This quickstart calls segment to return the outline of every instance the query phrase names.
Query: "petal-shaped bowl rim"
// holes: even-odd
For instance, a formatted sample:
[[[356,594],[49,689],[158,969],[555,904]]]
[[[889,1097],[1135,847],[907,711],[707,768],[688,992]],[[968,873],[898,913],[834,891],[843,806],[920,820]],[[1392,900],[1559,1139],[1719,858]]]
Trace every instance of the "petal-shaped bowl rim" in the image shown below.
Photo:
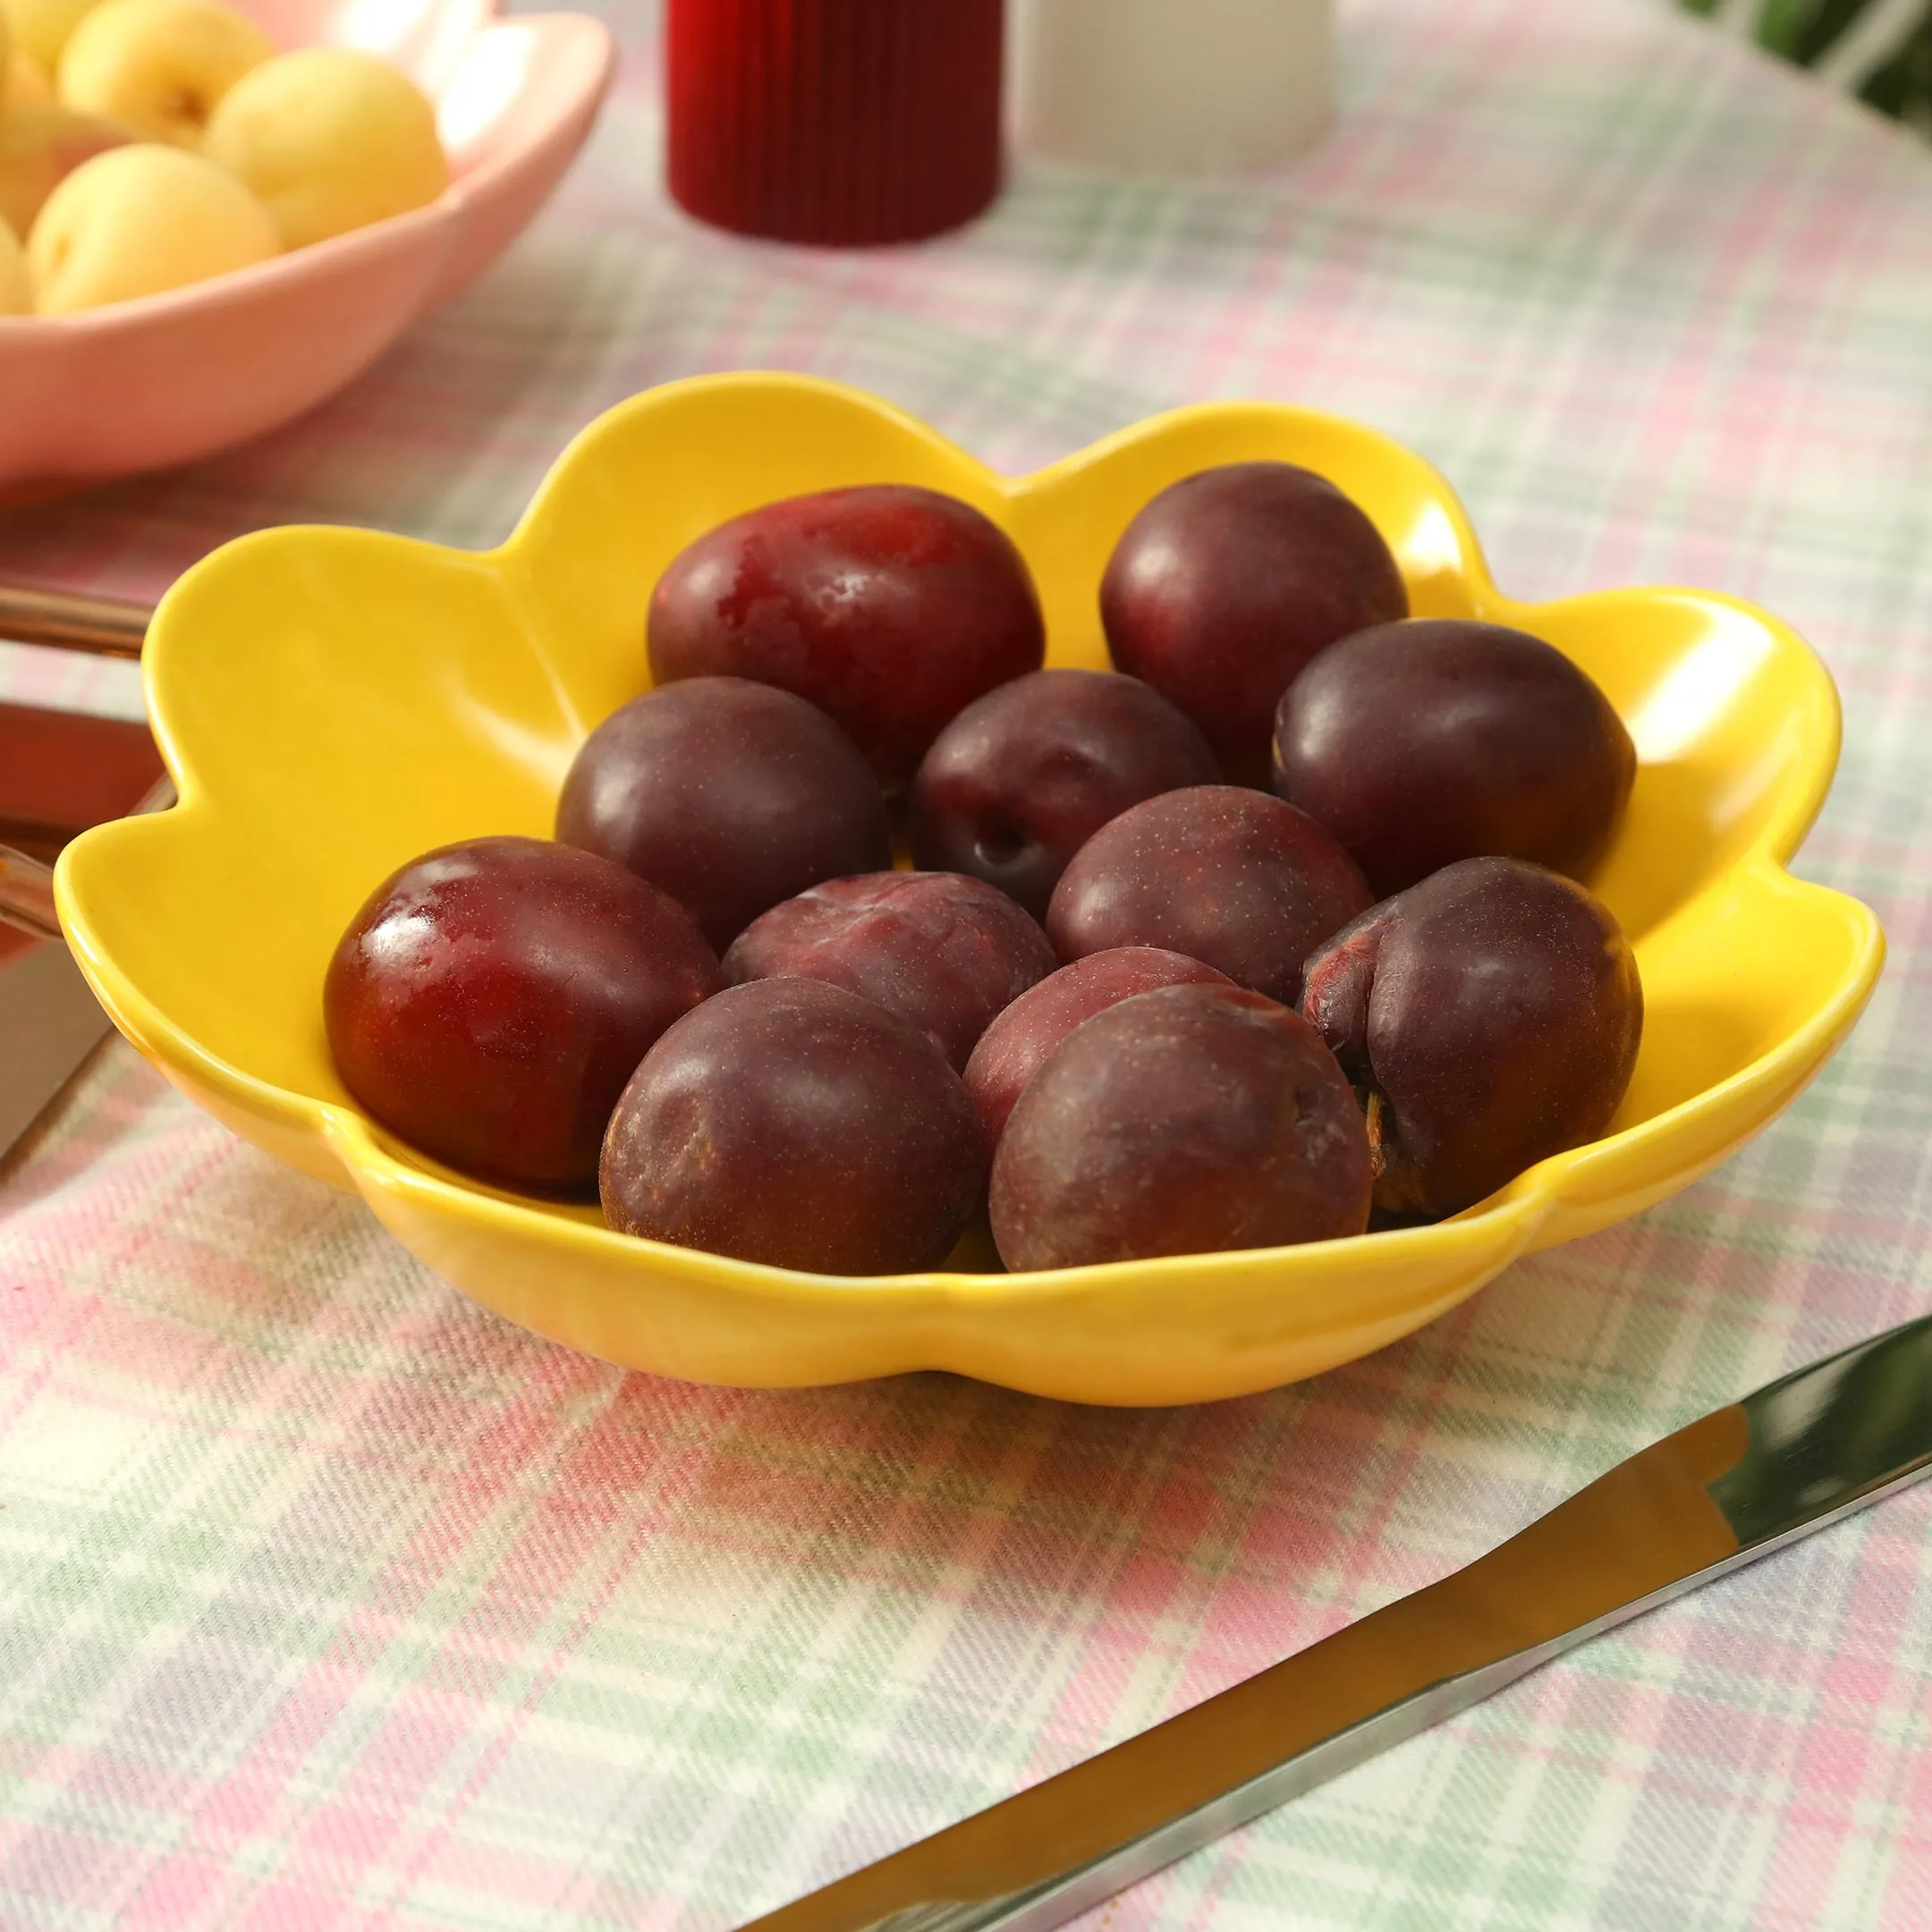
[[[609,1360],[691,1379],[767,1386],[822,1383],[920,1368],[949,1368],[1049,1395],[1114,1402],[1178,1402],[1252,1392],[1351,1359],[1434,1319],[1522,1253],[1604,1227],[1677,1191],[1733,1153],[1805,1087],[1857,1019],[1882,967],[1884,936],[1868,908],[1784,870],[1828,791],[1840,744],[1837,695],[1822,664],[1785,625],[1735,599],[1691,590],[1614,591],[1533,606],[1496,589],[1462,506],[1430,466],[1385,436],[1335,418],[1271,403],[1205,403],[1150,419],[1028,477],[1004,479],[886,402],[835,384],[783,374],[740,374],[669,384],[608,411],[570,445],[506,544],[489,554],[445,552],[366,531],[287,529],[239,539],[196,566],[164,598],[151,631],[145,668],[155,729],[182,799],[163,818],[103,827],[70,845],[56,873],[60,913],[81,965],[118,1027],[175,1082],[238,1131],[307,1171],[356,1188],[404,1243],[466,1292],[525,1326]],[[1210,462],[1278,448],[1338,475],[1352,467],[1409,508],[1394,541],[1418,611],[1454,608],[1551,635],[1652,622],[1692,623],[1710,651],[1740,636],[1776,677],[1764,702],[1776,738],[1727,755],[1775,773],[1711,871],[1639,937],[1671,971],[1732,947],[1758,971],[1776,954],[1802,953],[1810,977],[1780,999],[1761,1052],[1603,1139],[1544,1162],[1454,1221],[1335,1242],[1020,1275],[944,1271],[867,1280],[807,1275],[616,1235],[588,1212],[559,1209],[468,1182],[409,1153],[341,1097],[292,1091],[221,1056],[172,1016],[116,953],[115,890],[157,839],[187,853],[219,809],[202,780],[189,695],[213,663],[214,614],[250,569],[364,556],[405,573],[455,562],[505,593],[538,657],[573,633],[571,599],[609,558],[577,554],[575,530],[596,527],[658,445],[758,473],[846,439],[860,472],[940,472],[1004,522],[1035,563],[1056,636],[1055,550],[1084,490],[1137,504],[1165,480]],[[1683,684],[1694,650],[1672,664]]]

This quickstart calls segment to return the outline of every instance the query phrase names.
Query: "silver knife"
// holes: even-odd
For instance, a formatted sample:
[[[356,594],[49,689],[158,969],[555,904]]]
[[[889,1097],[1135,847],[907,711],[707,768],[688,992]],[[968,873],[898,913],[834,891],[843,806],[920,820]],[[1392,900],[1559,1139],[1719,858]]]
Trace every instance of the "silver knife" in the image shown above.
[[[1932,1465],[1932,1316],[1883,1333],[1701,1418],[1628,1459],[1475,1563],[1118,1746],[754,1921],[750,1932],[1024,1932],[1056,1926],[1213,1839],[1462,1710],[1587,1640],[1906,1487]]]

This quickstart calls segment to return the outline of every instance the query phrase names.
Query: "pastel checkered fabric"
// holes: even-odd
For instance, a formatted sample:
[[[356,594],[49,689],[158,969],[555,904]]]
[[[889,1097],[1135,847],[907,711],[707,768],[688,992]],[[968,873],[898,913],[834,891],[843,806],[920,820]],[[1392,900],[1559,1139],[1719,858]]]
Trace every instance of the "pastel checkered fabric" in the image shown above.
[[[1932,1305],[1932,157],[1902,132],[1760,55],[1637,0],[1343,0],[1342,125],[1321,152],[1282,179],[1179,188],[1027,169],[987,223],[916,250],[833,257],[699,233],[660,199],[651,14],[611,0],[626,66],[598,136],[561,198],[497,271],[334,403],[285,433],[186,473],[0,517],[0,572],[147,595],[220,538],[283,519],[353,519],[462,544],[498,539],[572,430],[626,393],[691,371],[776,364],[873,386],[1004,468],[1028,468],[1167,403],[1220,394],[1289,398],[1367,419],[1434,458],[1468,501],[1504,583],[1528,597],[1675,579],[1758,598],[1817,641],[1845,694],[1844,768],[1801,868],[1871,901],[1889,927],[1894,959],[1870,1014],[1810,1095],[1739,1160],[1635,1223],[1520,1265],[1460,1312],[1402,1344],[1306,1385],[1200,1410],[1126,1413],[1054,1405],[935,1374],[820,1392],[745,1394],[628,1376],[508,1328],[412,1264],[352,1200],[284,1172],[174,1097],[123,1048],[107,1054],[0,1191],[0,1925],[55,1931],[725,1928],[1144,1725],[1480,1552],[1627,1452],[1777,1372]],[[1896,1928],[1932,1926],[1932,1488],[1910,1494],[1650,1618],[1142,1885],[1092,1921],[1124,1928]]]

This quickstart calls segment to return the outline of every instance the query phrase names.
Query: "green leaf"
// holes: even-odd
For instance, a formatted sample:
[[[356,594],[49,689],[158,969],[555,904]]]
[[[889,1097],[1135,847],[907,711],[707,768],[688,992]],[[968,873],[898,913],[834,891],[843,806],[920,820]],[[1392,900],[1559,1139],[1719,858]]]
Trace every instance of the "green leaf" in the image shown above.
[[[1762,46],[1790,59],[1798,59],[1818,10],[1817,0],[1765,0],[1756,36]]]

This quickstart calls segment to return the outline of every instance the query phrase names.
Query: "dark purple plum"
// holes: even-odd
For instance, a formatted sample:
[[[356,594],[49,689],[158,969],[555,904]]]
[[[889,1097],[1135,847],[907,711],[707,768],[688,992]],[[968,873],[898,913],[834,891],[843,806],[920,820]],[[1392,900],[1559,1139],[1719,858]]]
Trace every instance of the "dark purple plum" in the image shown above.
[[[1387,896],[1462,858],[1494,854],[1531,860],[1575,877],[1586,877],[1605,852],[1632,786],[1636,753],[1624,725],[1594,682],[1554,647],[1522,631],[1487,623],[1444,618],[1381,625],[1336,641],[1312,661],[1284,695],[1275,725],[1274,789],[1321,821],[1359,862],[1375,892]]]
[[[1162,794],[1121,814],[1088,841],[1068,867],[1050,903],[1046,930],[1065,962],[1122,946],[1159,946],[1209,964],[1231,979],[1289,1004],[1299,996],[1302,961],[1323,940],[1368,907],[1373,898],[1354,863],[1327,833],[1303,811],[1266,794],[1234,786],[1201,786]]]
[[[1013,1106],[1034,1074],[1066,1037],[1088,1019],[1124,999],[1169,985],[1230,983],[1224,975],[1198,961],[1157,947],[1136,945],[1094,953],[1060,969],[1021,994],[988,1026],[966,1064],[964,1077],[967,1091],[987,1129],[990,1144],[996,1145]]]
[[[463,1172],[520,1189],[572,1195],[593,1188],[605,1127],[625,1082],[661,1032],[723,985],[717,961],[685,911],[659,889],[606,858],[529,837],[481,838],[435,851],[404,867],[377,888],[351,924],[328,966],[324,992],[325,1027],[335,1064],[348,1091],[373,1117],[423,1152]]]
[[[644,1058],[617,1104],[604,1146],[599,1188],[607,1219],[621,1232],[766,1264],[821,1274],[866,1275],[924,1270],[942,1261],[980,1202],[987,1164],[982,1130],[958,1077],[923,1033],[873,1002],[818,979],[768,979],[727,990],[674,1024]]]
[[[1461,860],[1373,908],[1309,959],[1301,1006],[1366,1100],[1382,1165],[1376,1204],[1391,1216],[1435,1219],[1471,1207],[1537,1162],[1601,1135],[1626,1091],[1640,1046],[1644,1003],[1632,950],[1609,911],[1582,886],[1542,867],[1504,858]]]
[[[558,839],[620,862],[672,895],[691,912],[710,945],[722,951],[759,912],[826,878],[882,869],[891,863],[891,838],[884,799],[874,773],[851,741],[824,712],[791,692],[737,677],[694,677],[649,691],[620,708],[593,732],[580,750],[564,785],[557,818]]]
[[[981,881],[956,874],[890,871],[826,882],[773,909],[749,926],[725,955],[724,972],[733,985],[783,976],[806,977],[842,986],[900,1014],[932,1039],[953,1069],[961,1070],[993,1017],[1055,967],[1053,951],[1039,926],[1010,898]]]
[[[1042,665],[1045,632],[1038,596],[1023,559],[1009,538],[979,511],[951,496],[913,486],[877,484],[784,499],[723,523],[687,547],[665,568],[650,601],[648,638],[654,682],[660,685],[699,674],[737,675],[779,686],[814,702],[846,730],[890,790],[902,789],[939,731],[973,699]]]
[[[1130,523],[1106,567],[1100,595],[1102,618],[1114,664],[1162,692],[1200,726],[1231,780],[1264,784],[1276,705],[1302,666],[1339,637],[1408,615],[1407,590],[1388,545],[1362,510],[1331,482],[1308,470],[1279,462],[1248,462],[1212,468],[1180,480],[1156,496]]]
[[[1054,668],[1013,680],[971,703],[939,734],[920,765],[911,792],[911,836],[914,861],[923,869],[965,872],[1002,888],[1039,919],[1066,865],[1087,838],[1122,810],[1161,792],[1218,781],[1219,767],[1201,733],[1179,710],[1142,682],[1116,673]]]
[[[1002,1259],[1017,1271],[1340,1239],[1364,1232],[1370,1209],[1373,1168],[1360,1107],[1332,1055],[1300,1015],[1258,995],[1226,985],[1181,985],[1133,996],[1089,1019],[1071,1032],[1035,1075],[1013,1108],[992,1164],[991,1225]]]

